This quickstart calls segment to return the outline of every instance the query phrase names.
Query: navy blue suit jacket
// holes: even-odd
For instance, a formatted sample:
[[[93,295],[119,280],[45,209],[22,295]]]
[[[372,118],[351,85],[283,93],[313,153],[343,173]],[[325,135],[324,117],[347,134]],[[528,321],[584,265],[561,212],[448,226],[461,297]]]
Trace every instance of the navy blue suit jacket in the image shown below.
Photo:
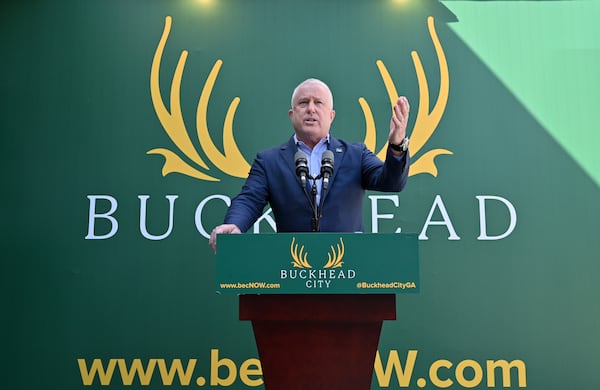
[[[372,190],[388,192],[400,192],[407,181],[409,166],[409,157],[407,152],[400,158],[395,158],[389,149],[384,163],[361,143],[347,143],[330,136],[328,148],[334,155],[334,172],[323,200],[322,216],[320,222],[320,232],[357,232],[363,230],[362,211],[365,190]],[[248,177],[239,195],[233,199],[225,218],[225,222],[237,225],[242,232],[246,232],[262,214],[264,208],[269,202],[274,215],[278,232],[310,232],[312,228],[311,221],[313,214],[309,198],[302,188],[300,180],[296,174],[294,155],[298,151],[292,136],[289,141],[279,146],[258,153],[253,163]]]

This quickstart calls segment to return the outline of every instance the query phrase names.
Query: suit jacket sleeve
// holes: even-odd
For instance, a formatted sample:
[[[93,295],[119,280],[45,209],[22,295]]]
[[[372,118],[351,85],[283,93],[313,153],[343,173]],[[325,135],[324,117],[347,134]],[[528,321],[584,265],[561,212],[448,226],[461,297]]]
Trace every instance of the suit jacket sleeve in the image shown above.
[[[386,192],[400,192],[406,184],[408,176],[410,163],[410,158],[407,152],[401,157],[394,156],[390,149],[388,148],[385,161],[382,166],[381,160],[363,145],[362,156],[363,163],[362,166],[362,184],[365,189],[370,190]]]
[[[249,175],[241,191],[233,200],[226,214],[224,222],[230,224],[235,224],[242,232],[246,232],[261,215],[265,205],[269,202],[268,181],[268,176],[266,171],[263,157],[260,152],[256,157],[251,167]]]

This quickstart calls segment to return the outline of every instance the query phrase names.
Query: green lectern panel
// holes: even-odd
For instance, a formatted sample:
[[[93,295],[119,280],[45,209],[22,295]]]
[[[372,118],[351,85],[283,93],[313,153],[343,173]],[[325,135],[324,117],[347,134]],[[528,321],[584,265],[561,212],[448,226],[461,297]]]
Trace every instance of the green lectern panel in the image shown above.
[[[253,234],[219,235],[218,240],[216,282],[216,291],[221,293],[249,294],[254,293],[269,294],[285,294],[414,293],[419,291],[418,239],[416,234],[359,234],[337,233],[279,233],[277,234]]]

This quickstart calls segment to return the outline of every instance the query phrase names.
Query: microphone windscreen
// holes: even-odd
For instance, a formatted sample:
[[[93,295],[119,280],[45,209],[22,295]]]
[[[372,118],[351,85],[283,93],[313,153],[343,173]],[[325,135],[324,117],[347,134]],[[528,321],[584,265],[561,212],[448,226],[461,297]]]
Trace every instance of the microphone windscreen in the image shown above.
[[[330,163],[333,167],[334,161],[334,155],[332,151],[328,150],[327,150],[323,152],[322,157],[322,161],[330,160],[329,161]]]
[[[302,160],[303,160],[306,164],[307,158],[305,153],[301,151],[297,151],[295,154],[294,159],[296,164]]]

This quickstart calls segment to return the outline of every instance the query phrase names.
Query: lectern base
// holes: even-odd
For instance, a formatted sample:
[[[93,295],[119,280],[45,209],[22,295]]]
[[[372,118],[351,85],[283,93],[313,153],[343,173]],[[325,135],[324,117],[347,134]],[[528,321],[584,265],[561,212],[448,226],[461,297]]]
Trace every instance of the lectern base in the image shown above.
[[[240,295],[240,320],[251,320],[261,363],[266,390],[347,389],[370,389],[375,358],[383,320],[395,320],[395,295],[391,294],[381,295]]]

